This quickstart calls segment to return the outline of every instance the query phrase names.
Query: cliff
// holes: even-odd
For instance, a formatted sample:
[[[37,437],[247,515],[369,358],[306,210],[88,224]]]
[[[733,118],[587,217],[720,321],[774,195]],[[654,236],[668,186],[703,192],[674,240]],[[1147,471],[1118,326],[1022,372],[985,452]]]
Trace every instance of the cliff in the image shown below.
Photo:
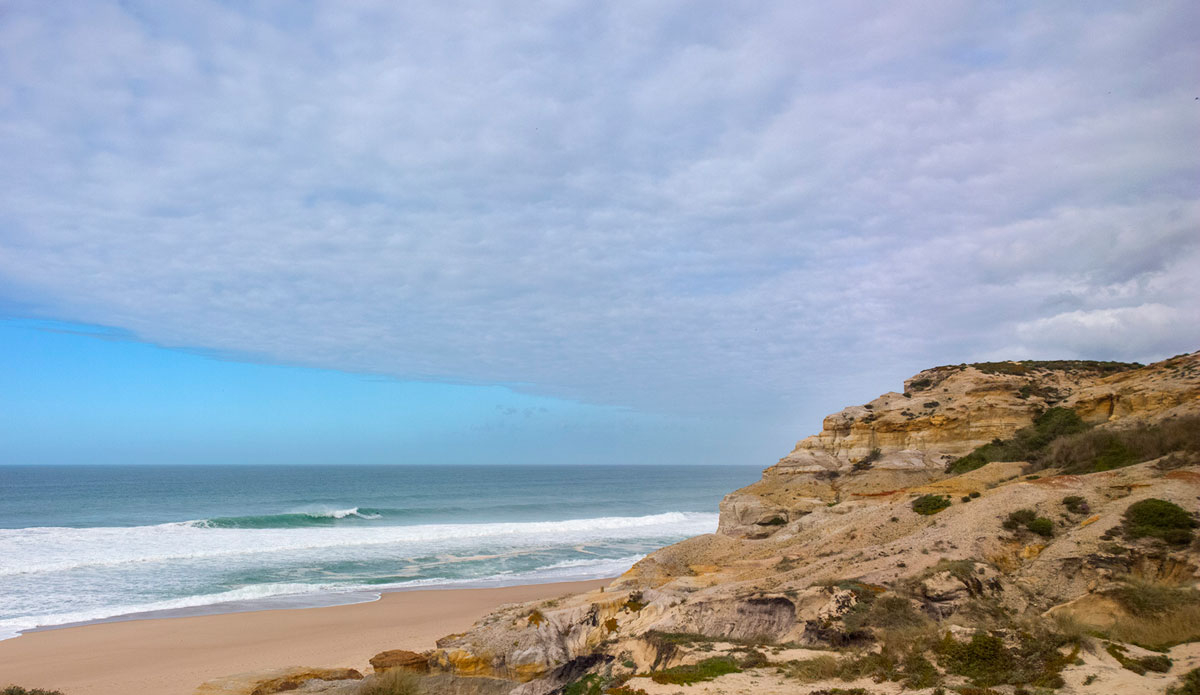
[[[463,634],[446,636],[419,666],[434,692],[593,695],[620,695],[690,693],[815,693],[852,685],[873,693],[969,687],[1077,693],[1155,693],[1200,665],[1200,593],[1195,589],[1200,548],[1194,537],[1200,489],[1200,352],[1146,366],[1087,362],[1011,362],[939,367],[916,374],[898,391],[824,418],[821,432],[802,440],[755,483],[722,500],[719,530],[654,552],[605,589],[552,601],[504,606]]]
[[[1034,423],[1036,415],[1054,406],[1070,408],[1089,424],[1116,427],[1200,413],[1200,386],[1194,353],[1147,366],[1107,362],[1006,362],[936,367],[921,372],[904,382],[903,393],[889,392],[864,405],[849,407],[824,419],[821,433],[802,439],[790,453],[764,472],[763,481],[727,496],[721,505],[721,532],[732,535],[764,536],[773,530],[772,522],[789,521],[831,502],[922,484],[946,477],[946,464],[989,442],[1006,439]]]

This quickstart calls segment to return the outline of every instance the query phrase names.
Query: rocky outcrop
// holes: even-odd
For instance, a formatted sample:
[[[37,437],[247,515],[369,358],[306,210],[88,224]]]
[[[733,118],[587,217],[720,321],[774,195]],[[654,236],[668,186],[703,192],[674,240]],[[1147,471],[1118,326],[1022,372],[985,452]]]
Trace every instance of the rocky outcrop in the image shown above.
[[[364,676],[356,670],[347,668],[290,667],[258,672],[239,674],[209,681],[198,687],[195,695],[271,695],[282,692],[331,693],[341,692],[348,693]]]
[[[824,419],[821,432],[799,441],[793,451],[765,471],[762,480],[727,496],[720,505],[720,533],[749,538],[764,538],[819,506],[929,483],[946,477],[945,464],[993,440],[1009,438],[1050,406],[1073,407],[1085,421],[1113,427],[1200,412],[1200,352],[1149,365],[1071,361],[987,363],[938,367],[920,372],[904,382],[904,393],[886,393],[867,404],[850,407]]]
[[[380,653],[371,658],[369,662],[377,674],[392,669],[406,670],[418,673],[425,673],[429,671],[428,659],[425,655],[406,650],[389,650]]]

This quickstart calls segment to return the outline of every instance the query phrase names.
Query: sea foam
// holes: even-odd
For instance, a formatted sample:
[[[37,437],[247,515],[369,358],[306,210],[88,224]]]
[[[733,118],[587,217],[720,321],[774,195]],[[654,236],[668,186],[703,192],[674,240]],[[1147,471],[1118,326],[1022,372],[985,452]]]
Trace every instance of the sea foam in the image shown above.
[[[392,526],[257,528],[215,528],[203,520],[131,527],[99,527],[85,528],[39,527],[19,529],[0,529],[0,576],[64,571],[93,567],[318,550],[394,546],[408,554],[498,543],[524,545],[544,543],[558,545],[652,537],[685,537],[715,530],[717,514],[692,512],[671,512],[635,517],[606,517],[560,521]]]

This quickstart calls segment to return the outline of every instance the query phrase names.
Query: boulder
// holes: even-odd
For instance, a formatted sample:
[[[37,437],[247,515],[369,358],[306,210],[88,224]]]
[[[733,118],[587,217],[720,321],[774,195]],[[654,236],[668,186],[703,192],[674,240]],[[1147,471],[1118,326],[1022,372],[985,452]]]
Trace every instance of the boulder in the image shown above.
[[[427,673],[429,669],[428,659],[425,655],[407,650],[388,650],[373,656],[369,661],[376,673],[380,673],[392,669],[399,669],[422,673]]]

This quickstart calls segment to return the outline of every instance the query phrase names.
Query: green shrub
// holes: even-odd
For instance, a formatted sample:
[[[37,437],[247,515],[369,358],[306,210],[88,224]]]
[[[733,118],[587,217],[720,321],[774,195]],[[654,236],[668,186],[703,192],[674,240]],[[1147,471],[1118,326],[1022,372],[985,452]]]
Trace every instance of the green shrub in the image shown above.
[[[419,676],[409,671],[398,669],[391,669],[362,680],[354,691],[357,695],[418,695],[422,692]]]
[[[3,690],[0,695],[64,695],[61,691],[56,690],[52,691],[46,690],[40,688],[28,689],[14,685],[10,685]]]
[[[1165,695],[1200,695],[1200,667],[1190,671],[1181,676],[1178,682],[1165,691]]]
[[[603,689],[604,681],[602,677],[596,674],[588,674],[565,686],[561,695],[603,695]]]
[[[752,648],[744,649],[743,656],[737,660],[737,665],[742,669],[748,669],[757,668],[769,665],[769,660],[762,652]]]
[[[872,464],[877,461],[883,456],[880,448],[876,447],[871,450],[866,456],[853,464],[852,471],[864,471],[872,468]]]
[[[1064,683],[1061,674],[1062,669],[1077,657],[1078,648],[1065,655],[1058,650],[1071,642],[1067,636],[1039,629],[1033,632],[1017,631],[1015,646],[1009,647],[997,636],[977,631],[968,642],[959,643],[948,632],[936,648],[940,659],[948,672],[969,677],[975,686],[988,687],[1001,684],[1028,685],[1044,688],[1060,688]]]
[[[1035,461],[1043,450],[1057,438],[1085,431],[1089,426],[1081,420],[1073,409],[1061,407],[1055,407],[1047,410],[1036,418],[1033,425],[1017,431],[1012,438],[1005,440],[995,440],[976,449],[965,456],[950,462],[946,467],[946,471],[953,474],[959,474],[974,470],[994,461]]]
[[[1006,683],[1013,664],[1012,656],[1000,637],[977,631],[967,643],[959,643],[948,635],[939,649],[945,656],[947,672],[968,677],[974,684],[986,687]]]
[[[1003,528],[1013,531],[1026,530],[1045,537],[1050,537],[1054,535],[1054,528],[1052,520],[1042,517],[1037,517],[1036,512],[1030,509],[1023,509],[1012,512],[1002,523]]]
[[[940,495],[924,495],[912,501],[912,509],[917,513],[923,515],[930,515],[935,514],[947,508],[952,504],[948,497]]]
[[[904,658],[902,663],[904,676],[902,683],[905,688],[916,689],[927,688],[935,686],[940,682],[941,676],[935,666],[923,655],[914,651]]]
[[[1193,535],[1193,530],[1197,525],[1191,514],[1181,507],[1166,500],[1151,498],[1130,505],[1123,514],[1122,528],[1127,538],[1134,539],[1148,537],[1158,538],[1171,545],[1185,545],[1191,542]]]
[[[889,630],[920,627],[929,623],[928,619],[914,608],[908,599],[895,595],[885,595],[866,602],[861,602],[843,618],[847,630],[852,632],[867,627]]]
[[[1071,514],[1085,514],[1090,512],[1090,507],[1085,498],[1078,496],[1068,496],[1063,498],[1062,503]]]
[[[1052,537],[1054,534],[1054,526],[1052,520],[1045,518],[1037,518],[1027,524],[1026,527],[1031,532],[1044,537]]]
[[[981,497],[981,493],[977,491],[973,491],[969,493],[969,497],[973,499]]]
[[[686,685],[709,680],[731,673],[737,673],[741,670],[733,659],[728,657],[713,657],[692,665],[678,666],[650,674],[651,679],[656,683],[665,684]]]
[[[1140,675],[1144,675],[1148,671],[1164,673],[1170,670],[1172,663],[1171,659],[1163,655],[1157,655],[1141,657],[1134,657],[1128,656],[1124,647],[1109,642],[1105,650],[1118,661],[1124,668]]]

